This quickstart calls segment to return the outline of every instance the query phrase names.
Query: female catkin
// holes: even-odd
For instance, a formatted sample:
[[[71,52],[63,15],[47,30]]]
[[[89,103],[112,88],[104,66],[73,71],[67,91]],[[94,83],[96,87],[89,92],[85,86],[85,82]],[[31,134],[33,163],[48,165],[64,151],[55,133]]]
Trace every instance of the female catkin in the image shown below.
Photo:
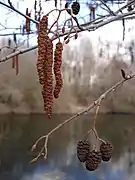
[[[56,82],[55,87],[53,94],[55,98],[58,98],[59,96],[59,94],[61,90],[63,85],[63,81],[61,69],[62,63],[62,58],[63,44],[60,42],[59,41],[56,45],[56,48],[54,54],[54,70],[55,78]]]

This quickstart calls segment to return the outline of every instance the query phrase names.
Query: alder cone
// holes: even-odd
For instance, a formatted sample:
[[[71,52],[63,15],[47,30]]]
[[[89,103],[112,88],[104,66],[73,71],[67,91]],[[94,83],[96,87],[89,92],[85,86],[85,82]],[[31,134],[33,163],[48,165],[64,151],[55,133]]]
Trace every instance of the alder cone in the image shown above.
[[[71,6],[72,10],[74,15],[77,15],[79,13],[80,9],[80,4],[77,2],[73,2],[73,4]]]
[[[80,162],[85,162],[87,158],[90,148],[89,142],[85,140],[85,141],[80,140],[77,144],[77,156]]]
[[[54,54],[54,66],[53,70],[54,68],[54,73],[56,82],[53,94],[55,98],[58,98],[63,85],[62,70],[61,71],[62,62],[62,58],[63,44],[60,42],[59,41],[56,45],[56,48]]]
[[[90,171],[93,171],[97,169],[101,163],[102,158],[101,157],[101,153],[102,152],[98,151],[92,150],[94,151],[90,151],[87,157],[85,164],[86,169]]]
[[[102,155],[102,160],[106,162],[107,162],[111,159],[113,150],[113,145],[109,142],[102,142],[100,146],[100,150]]]

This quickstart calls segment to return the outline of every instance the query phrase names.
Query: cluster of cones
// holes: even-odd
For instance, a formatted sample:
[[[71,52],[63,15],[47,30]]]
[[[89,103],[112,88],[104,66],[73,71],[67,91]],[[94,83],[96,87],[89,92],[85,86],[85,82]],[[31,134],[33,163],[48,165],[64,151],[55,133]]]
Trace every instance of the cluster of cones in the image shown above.
[[[90,146],[89,141],[85,140],[84,141],[80,140],[77,144],[77,156],[80,162],[85,163],[85,166],[87,170],[92,171],[96,170],[100,165],[102,161],[108,162],[111,158],[112,157],[113,147],[111,143],[106,141],[102,141],[100,144],[100,148],[99,150],[93,149],[95,150],[91,150]]]
[[[47,32],[48,26],[48,18],[47,16],[43,16],[39,23],[38,34],[38,50],[37,69],[38,74],[40,85],[41,83],[42,89],[42,94],[44,102],[44,109],[47,114],[48,118],[50,119],[52,115],[53,102],[53,98],[58,98],[61,90],[63,86],[62,69],[62,58],[63,44],[59,41],[58,43],[57,41],[56,47],[54,53],[53,52],[53,44],[52,40],[48,35],[48,30]],[[53,78],[53,74],[55,77],[55,87],[54,85]]]

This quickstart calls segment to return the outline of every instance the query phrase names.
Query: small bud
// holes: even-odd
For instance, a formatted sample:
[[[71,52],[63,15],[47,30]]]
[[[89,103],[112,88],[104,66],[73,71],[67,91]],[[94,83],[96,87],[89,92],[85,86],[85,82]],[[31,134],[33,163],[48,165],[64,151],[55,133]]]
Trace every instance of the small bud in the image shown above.
[[[32,164],[36,162],[37,160],[37,158],[35,158],[29,162],[31,163],[29,164]]]
[[[70,40],[68,38],[65,42],[65,44],[68,44]]]
[[[62,28],[62,33],[66,32],[65,31],[65,27]]]
[[[64,37],[64,42],[68,37],[68,35]]]
[[[36,149],[36,145],[34,144],[31,149],[31,151],[34,151]]]
[[[132,76],[128,75],[124,78],[127,79],[131,79],[131,77]]]
[[[76,32],[75,37],[76,40],[78,38],[78,34]]]
[[[122,69],[121,68],[121,73],[123,78],[125,79],[126,78],[126,74],[124,70]]]

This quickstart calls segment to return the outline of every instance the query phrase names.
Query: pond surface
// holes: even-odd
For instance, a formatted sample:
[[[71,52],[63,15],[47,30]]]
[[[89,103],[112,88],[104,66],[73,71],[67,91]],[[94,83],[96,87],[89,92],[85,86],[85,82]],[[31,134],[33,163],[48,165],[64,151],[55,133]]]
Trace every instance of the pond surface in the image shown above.
[[[114,147],[114,151],[112,159],[109,163],[102,163],[99,169],[93,172],[86,171],[84,167],[78,160],[76,156],[76,142],[82,138],[86,133],[91,126],[91,115],[82,116],[64,126],[50,137],[48,145],[48,157],[46,161],[39,161],[35,164],[29,164],[30,160],[37,154],[30,152],[31,147],[36,140],[42,135],[46,134],[48,132],[61,122],[72,115],[67,114],[65,115],[53,115],[53,119],[49,120],[43,115],[31,115],[27,116],[23,115],[12,115],[1,115],[0,118],[0,180],[83,180],[81,179],[88,180],[135,180],[135,115],[99,115],[97,122],[97,130],[100,138],[111,141]]]

